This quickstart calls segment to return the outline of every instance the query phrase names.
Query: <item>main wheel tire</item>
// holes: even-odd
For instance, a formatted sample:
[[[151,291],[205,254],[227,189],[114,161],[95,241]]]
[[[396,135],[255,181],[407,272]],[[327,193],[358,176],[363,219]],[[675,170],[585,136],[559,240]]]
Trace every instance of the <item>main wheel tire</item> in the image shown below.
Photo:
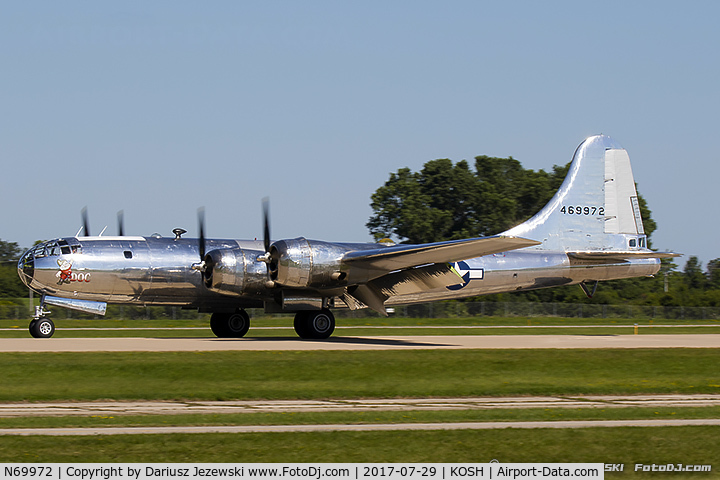
[[[249,316],[244,309],[230,315],[227,321],[227,331],[230,338],[241,338],[248,332],[250,324]]]
[[[250,323],[249,316],[245,310],[239,310],[238,312],[232,313],[224,313],[216,312],[211,315],[210,325],[213,332],[218,338],[240,338],[244,336],[249,329]]]
[[[31,320],[29,327],[29,331],[32,337],[37,338],[48,338],[52,337],[55,331],[55,327],[54,324],[50,318],[39,318],[41,319]]]
[[[317,311],[313,311],[297,312],[294,324],[296,332],[301,338],[308,339],[325,339],[330,337],[334,331],[335,325],[335,318],[331,311],[327,309]]]
[[[211,315],[210,326],[213,333],[219,338],[229,338],[229,333],[227,330],[227,318],[229,318],[229,314],[216,312]]]
[[[296,332],[299,337],[305,339],[310,338],[308,328],[307,326],[308,322],[308,315],[312,312],[304,311],[300,311],[295,314],[294,321],[294,328]]]

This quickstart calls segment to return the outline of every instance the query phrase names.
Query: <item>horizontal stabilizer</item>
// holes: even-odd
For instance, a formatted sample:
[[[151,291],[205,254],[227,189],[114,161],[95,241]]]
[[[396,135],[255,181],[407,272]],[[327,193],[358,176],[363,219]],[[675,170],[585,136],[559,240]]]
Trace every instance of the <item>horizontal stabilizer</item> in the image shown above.
[[[628,261],[634,259],[656,258],[659,259],[674,258],[682,255],[676,253],[666,252],[642,251],[590,251],[586,252],[566,252],[571,261],[588,262],[604,264],[607,263],[615,263]]]
[[[343,258],[343,262],[355,267],[382,270],[389,272],[426,264],[452,262],[523,248],[540,244],[540,242],[520,237],[498,235],[494,236],[417,245],[399,245],[369,250],[360,250],[348,252]]]

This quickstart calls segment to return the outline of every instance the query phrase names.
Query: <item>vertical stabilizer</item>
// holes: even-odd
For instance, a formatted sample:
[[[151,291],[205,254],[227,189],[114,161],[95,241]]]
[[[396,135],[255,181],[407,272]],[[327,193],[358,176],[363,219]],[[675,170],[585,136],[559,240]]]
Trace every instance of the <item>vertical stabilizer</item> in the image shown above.
[[[620,145],[608,136],[598,135],[586,139],[576,150],[568,174],[559,190],[545,207],[537,214],[527,221],[503,233],[523,237],[543,242],[537,248],[546,250],[563,251],[623,251],[645,249],[646,242],[634,180],[628,154]]]

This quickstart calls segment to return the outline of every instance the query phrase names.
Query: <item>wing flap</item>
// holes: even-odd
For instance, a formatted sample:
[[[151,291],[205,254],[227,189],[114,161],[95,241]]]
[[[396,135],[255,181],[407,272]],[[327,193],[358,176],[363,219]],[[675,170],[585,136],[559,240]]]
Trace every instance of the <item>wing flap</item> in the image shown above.
[[[444,287],[451,285],[457,284],[463,281],[462,277],[447,263],[433,264],[420,267],[403,270],[386,275],[372,281],[371,284],[379,289],[382,294],[389,298],[394,296],[411,294]]]
[[[366,306],[386,316],[384,303],[388,298],[401,295],[413,294],[444,287],[462,282],[462,277],[447,263],[434,264],[398,271],[385,275],[366,284],[349,289],[341,298],[350,309],[358,309]]]

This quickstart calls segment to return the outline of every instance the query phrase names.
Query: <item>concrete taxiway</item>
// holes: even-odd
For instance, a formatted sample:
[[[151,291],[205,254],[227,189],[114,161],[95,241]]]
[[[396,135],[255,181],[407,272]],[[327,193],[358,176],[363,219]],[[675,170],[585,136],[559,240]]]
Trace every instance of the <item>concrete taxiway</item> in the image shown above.
[[[660,334],[637,335],[466,335],[426,336],[350,337],[333,337],[322,341],[302,340],[296,337],[281,338],[269,337],[231,339],[209,338],[64,338],[36,339],[30,338],[0,339],[0,352],[132,352],[209,351],[272,351],[325,350],[389,350],[444,349],[578,349],[637,348],[720,348],[720,334],[694,334],[682,335]]]

